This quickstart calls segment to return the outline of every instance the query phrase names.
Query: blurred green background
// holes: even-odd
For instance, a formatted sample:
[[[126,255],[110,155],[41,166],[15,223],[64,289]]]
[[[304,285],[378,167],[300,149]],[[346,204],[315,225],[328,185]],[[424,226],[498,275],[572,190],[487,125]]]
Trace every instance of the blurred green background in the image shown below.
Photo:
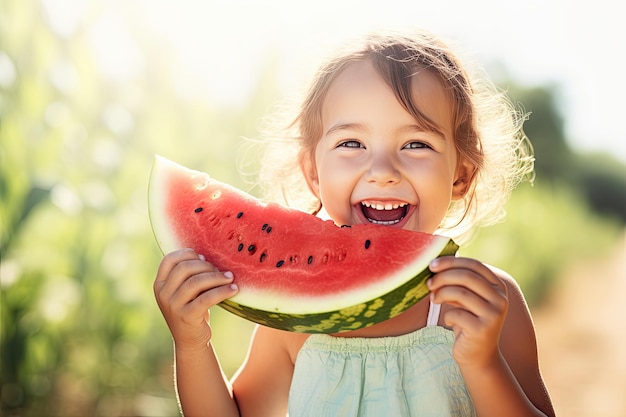
[[[260,119],[281,96],[275,55],[268,54],[246,99],[224,103],[195,93],[193,79],[181,87],[179,67],[170,45],[142,26],[132,2],[122,8],[138,24],[126,26],[143,55],[141,66],[126,57],[124,39],[105,51],[117,60],[102,62],[86,29],[100,17],[102,3],[60,1],[71,17],[74,7],[83,7],[78,25],[65,33],[47,11],[55,1],[4,0],[0,6],[0,239],[1,341],[0,375],[2,416],[173,416],[178,413],[172,386],[172,345],[170,335],[153,299],[152,281],[161,256],[151,233],[146,206],[147,179],[155,152],[244,189],[249,187],[236,168],[244,137],[255,138]],[[527,85],[501,73],[498,82],[532,114],[525,128],[536,149],[536,185],[523,184],[513,195],[506,223],[486,229],[461,252],[507,269],[519,280],[532,307],[540,306],[566,264],[574,260],[600,258],[620,241],[626,219],[626,166],[609,154],[573,151],[566,136],[557,85]],[[213,315],[215,343],[228,375],[235,371],[246,351],[251,324],[216,308]],[[115,35],[104,30],[103,37]]]

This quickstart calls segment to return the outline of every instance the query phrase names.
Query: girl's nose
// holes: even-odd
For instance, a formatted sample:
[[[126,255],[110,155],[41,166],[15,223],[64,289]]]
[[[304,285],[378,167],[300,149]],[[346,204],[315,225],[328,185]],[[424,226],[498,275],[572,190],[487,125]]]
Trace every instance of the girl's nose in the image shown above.
[[[370,165],[364,176],[367,182],[374,183],[381,185],[389,185],[399,183],[401,176],[394,163],[390,157],[384,155],[372,158]]]

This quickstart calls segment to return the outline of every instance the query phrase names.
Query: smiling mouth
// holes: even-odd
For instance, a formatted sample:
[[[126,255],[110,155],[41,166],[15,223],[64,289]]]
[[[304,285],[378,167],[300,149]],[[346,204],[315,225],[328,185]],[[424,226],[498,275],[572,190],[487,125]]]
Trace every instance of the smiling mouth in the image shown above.
[[[407,215],[409,207],[409,203],[393,202],[395,203],[374,201],[364,201],[360,203],[362,212],[366,219],[371,223],[381,225],[394,225],[398,223]]]

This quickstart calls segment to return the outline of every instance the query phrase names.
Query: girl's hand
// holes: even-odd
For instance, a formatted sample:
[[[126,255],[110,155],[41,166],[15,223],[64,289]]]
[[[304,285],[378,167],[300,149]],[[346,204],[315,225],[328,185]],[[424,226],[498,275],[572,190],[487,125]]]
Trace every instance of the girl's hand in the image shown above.
[[[431,302],[453,306],[443,314],[444,323],[454,331],[456,338],[453,354],[460,367],[480,367],[492,365],[501,358],[499,343],[501,333],[507,313],[509,304],[506,285],[485,265],[474,259],[449,256],[436,259],[430,264],[430,270],[436,274],[427,282],[431,293]]]
[[[159,266],[153,286],[156,299],[176,344],[177,348],[205,348],[211,337],[211,330],[209,324],[209,308],[234,295],[237,291],[237,287],[232,283],[233,275],[229,272],[220,272],[210,263],[205,261],[204,256],[198,254],[191,249],[182,249],[170,253],[165,256]]]

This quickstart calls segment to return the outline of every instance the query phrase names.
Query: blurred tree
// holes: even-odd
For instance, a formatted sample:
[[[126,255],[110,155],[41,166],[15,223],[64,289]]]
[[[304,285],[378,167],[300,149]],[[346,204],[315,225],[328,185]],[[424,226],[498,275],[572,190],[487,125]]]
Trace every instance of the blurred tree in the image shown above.
[[[573,161],[573,167],[571,175],[571,180],[584,196],[593,210],[605,216],[613,217],[621,221],[622,225],[626,225],[626,165],[607,154],[582,154],[576,156]]]
[[[518,85],[513,85],[510,90],[511,96],[522,105],[525,110],[531,113],[529,120],[525,124],[524,130],[533,143],[536,158],[535,167],[538,181],[558,186],[565,184],[578,190],[593,210],[601,214],[613,217],[626,224],[626,165],[609,154],[579,153],[572,150],[567,142],[564,130],[564,119],[559,110],[558,88],[554,86],[523,87]]]
[[[557,101],[558,88],[550,86],[523,87],[518,85],[513,85],[509,92],[513,99],[521,104],[524,110],[530,112],[530,117],[524,125],[524,131],[531,140],[535,151],[535,168],[537,176],[541,181],[546,180],[550,181],[563,178],[571,169],[573,154],[565,138],[563,117],[560,113]]]

